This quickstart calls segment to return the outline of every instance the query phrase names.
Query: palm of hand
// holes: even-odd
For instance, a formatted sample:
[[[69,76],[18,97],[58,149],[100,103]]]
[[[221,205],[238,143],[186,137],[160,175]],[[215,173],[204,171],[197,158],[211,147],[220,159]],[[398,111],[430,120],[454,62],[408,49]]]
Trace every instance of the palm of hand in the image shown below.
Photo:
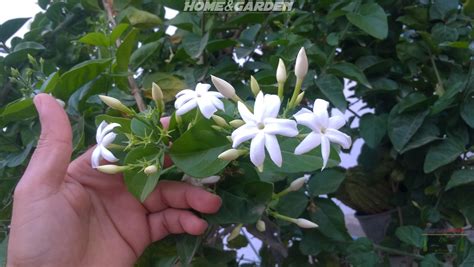
[[[67,117],[52,97],[40,95],[35,98],[42,125],[42,138],[23,177],[15,190],[14,205],[8,255],[8,266],[131,266],[146,247],[153,241],[159,240],[171,233],[201,234],[207,228],[207,223],[186,209],[192,208],[205,213],[217,212],[221,202],[218,197],[198,188],[183,183],[168,181],[161,182],[157,188],[142,204],[128,192],[120,175],[109,175],[100,173],[90,167],[90,150],[69,165],[71,150],[71,133]]]

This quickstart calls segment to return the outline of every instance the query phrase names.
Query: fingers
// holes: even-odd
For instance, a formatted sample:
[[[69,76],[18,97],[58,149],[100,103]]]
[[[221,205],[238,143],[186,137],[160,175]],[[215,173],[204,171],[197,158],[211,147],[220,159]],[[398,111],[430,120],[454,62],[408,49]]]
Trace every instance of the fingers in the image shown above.
[[[194,214],[190,211],[173,209],[167,209],[161,212],[148,215],[148,222],[150,226],[151,237],[153,242],[160,240],[167,236],[169,234],[178,234],[185,233],[193,235],[199,235],[203,233],[206,229],[208,225],[207,222],[199,218]]]
[[[40,184],[45,184],[55,189],[60,186],[65,176],[72,152],[72,132],[69,120],[63,108],[57,102],[55,98],[46,94],[39,94],[34,98],[34,102],[39,115],[41,126],[41,134],[38,144],[20,184],[29,187],[33,187]]]
[[[190,209],[190,208],[203,213],[214,213],[218,211],[221,205],[222,201],[218,196],[208,192],[205,190],[185,183],[173,181],[162,181],[144,202],[144,206],[152,213],[167,209],[167,208],[186,209]]]

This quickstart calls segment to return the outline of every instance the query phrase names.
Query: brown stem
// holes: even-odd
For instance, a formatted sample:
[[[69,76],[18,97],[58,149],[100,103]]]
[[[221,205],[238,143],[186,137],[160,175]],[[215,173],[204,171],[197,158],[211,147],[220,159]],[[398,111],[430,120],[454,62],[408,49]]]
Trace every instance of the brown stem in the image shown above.
[[[133,74],[128,75],[128,81],[131,93],[135,99],[135,101],[140,112],[142,112],[146,110],[146,106],[143,99],[142,95],[140,94],[140,90],[133,76]],[[108,20],[112,28],[113,28],[117,25],[116,24],[114,17],[113,4],[113,0],[102,0],[103,5],[106,11]],[[121,43],[120,39],[117,39],[116,44],[117,48]],[[133,73],[130,69],[129,71],[131,73]]]

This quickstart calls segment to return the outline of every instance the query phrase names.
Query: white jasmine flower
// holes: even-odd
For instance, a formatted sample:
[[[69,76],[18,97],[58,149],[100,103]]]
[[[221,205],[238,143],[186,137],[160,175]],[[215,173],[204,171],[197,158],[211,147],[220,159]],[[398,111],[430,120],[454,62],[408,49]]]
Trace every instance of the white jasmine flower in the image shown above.
[[[199,107],[199,109],[205,118],[209,119],[218,109],[224,110],[224,106],[223,102],[219,98],[225,97],[219,92],[208,91],[212,85],[207,84],[199,83],[196,86],[195,90],[187,89],[180,91],[176,96],[175,106],[177,115],[180,116],[195,108],[195,107]]]
[[[91,159],[91,164],[93,168],[97,168],[100,163],[100,159],[103,158],[110,162],[117,162],[118,160],[107,147],[109,145],[115,140],[116,134],[112,132],[113,129],[121,126],[117,123],[108,124],[104,121],[102,121],[97,130],[96,137],[97,145],[92,154]]]
[[[314,103],[313,112],[305,108],[304,108],[294,115],[295,118],[298,123],[307,127],[312,130],[299,145],[295,148],[295,154],[299,155],[306,153],[315,148],[321,145],[321,149],[323,161],[323,168],[325,168],[330,154],[330,142],[337,143],[347,150],[351,145],[351,138],[339,130],[346,122],[342,116],[336,116],[330,117],[327,110],[329,105],[327,101],[318,98]]]
[[[253,164],[260,168],[263,164],[265,157],[265,147],[268,152],[272,160],[277,166],[281,167],[282,163],[282,157],[280,147],[276,135],[281,135],[289,137],[295,137],[298,133],[295,121],[287,119],[278,119],[277,117],[280,107],[280,98],[276,95],[264,95],[261,91],[256,98],[254,106],[254,111],[253,115],[243,103],[238,102],[238,110],[245,124],[234,131],[231,136],[233,143],[233,148],[237,148],[242,143],[252,138],[250,149],[250,158]]]

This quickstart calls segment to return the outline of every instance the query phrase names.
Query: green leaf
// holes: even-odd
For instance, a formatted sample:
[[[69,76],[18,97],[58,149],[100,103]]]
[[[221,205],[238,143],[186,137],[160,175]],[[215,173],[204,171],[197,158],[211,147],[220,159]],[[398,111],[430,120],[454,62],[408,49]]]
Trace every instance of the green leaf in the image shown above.
[[[309,181],[309,191],[311,195],[316,196],[328,194],[335,192],[339,187],[345,178],[345,173],[337,169],[328,169],[314,174]]]
[[[193,259],[201,242],[201,238],[194,236],[182,234],[177,237],[176,245],[176,249],[178,253],[181,263],[184,266],[189,266],[189,265]]]
[[[23,164],[28,157],[33,147],[33,142],[30,142],[25,148],[19,152],[14,154],[11,154],[8,159],[7,167],[9,167],[11,168],[19,166]]]
[[[76,90],[86,83],[92,80],[98,76],[110,66],[110,59],[95,59],[91,60],[85,61],[75,66],[70,70],[64,73],[61,77],[60,82],[54,91],[54,95],[59,98],[65,100]]]
[[[347,249],[348,255],[349,253],[348,259],[353,266],[358,267],[366,267],[377,266],[380,260],[378,255],[374,250],[373,245],[371,241],[364,237],[365,238],[360,238],[354,241]]]
[[[368,3],[360,6],[359,10],[355,13],[348,13],[346,16],[349,21],[356,26],[368,34],[378,39],[385,39],[388,34],[388,29],[387,16],[383,8],[379,5],[375,3]]]
[[[131,25],[124,23],[120,23],[122,24],[117,25],[112,31],[110,35],[110,44],[115,44],[115,43],[122,35],[130,26]]]
[[[60,81],[60,77],[59,72],[52,72],[54,73],[50,74],[46,80],[42,85],[40,89],[40,91],[46,93],[50,93],[54,90],[56,86],[59,82]]]
[[[452,42],[457,41],[457,40],[459,36],[457,29],[457,28],[450,27],[446,25],[443,23],[439,23],[435,25],[434,25],[431,31],[432,36],[433,40],[434,41],[439,44],[441,43],[448,42]]]
[[[388,122],[388,134],[391,141],[395,149],[399,152],[405,147],[413,136],[421,126],[429,112],[428,110],[417,112],[413,112],[409,113],[399,114],[400,105],[396,105],[392,110],[389,115]]]
[[[305,210],[308,204],[308,197],[306,197],[303,190],[301,190],[296,192],[292,192],[280,198],[276,207],[276,210],[281,214],[290,217],[295,218],[300,217]],[[283,222],[281,224],[285,225],[289,223]]]
[[[423,231],[421,228],[414,226],[401,226],[396,229],[395,235],[403,242],[410,245],[414,246],[418,248],[422,248],[425,244],[426,240],[426,236],[423,235]]]
[[[157,72],[146,75],[143,81],[143,87],[151,89],[153,82],[159,85],[163,92],[165,102],[169,102],[174,100],[177,93],[187,87],[186,83],[181,79],[177,76],[162,72]]]
[[[86,44],[97,46],[102,46],[107,47],[111,45],[109,38],[103,33],[97,32],[93,32],[87,34],[81,38],[80,37],[79,42]]]
[[[202,36],[192,33],[186,35],[183,39],[183,43],[182,44],[184,49],[189,56],[194,59],[200,57],[206,47],[208,43],[209,37],[209,33],[204,34],[204,36]]]
[[[8,104],[0,110],[0,124],[15,121],[31,118],[36,116],[36,111],[33,104],[33,99],[29,98],[24,99],[20,99],[15,101]]]
[[[161,45],[161,41],[155,41],[143,45],[132,53],[130,60],[130,65],[135,69],[144,64],[147,60],[149,58],[156,52]]]
[[[319,147],[309,152],[302,155],[295,155],[294,151],[299,142],[295,138],[285,140],[280,143],[280,147],[282,152],[283,163],[281,168],[278,167],[267,157],[264,164],[264,175],[272,175],[272,173],[301,173],[312,172],[321,169],[323,165],[323,162],[320,149]],[[336,166],[339,164],[339,157],[338,153],[335,149],[331,149],[331,152],[327,167],[328,168]]]
[[[7,21],[0,25],[0,42],[5,42],[17,32],[30,18],[16,18]]]
[[[440,140],[440,131],[439,129],[434,122],[430,121],[425,121],[409,142],[400,152],[402,154],[410,150],[420,147],[436,140]]]
[[[32,42],[28,41],[29,42],[24,42],[17,44],[13,50],[13,52],[9,54],[5,57],[5,64],[11,66],[15,65],[20,64],[25,60],[27,59],[28,54],[34,55],[43,50],[45,50],[45,47],[43,45],[36,42]]]
[[[360,68],[355,65],[351,63],[346,62],[342,62],[330,66],[327,71],[330,73],[337,75],[337,76],[347,78],[356,81],[365,86],[369,88],[372,88],[365,75],[360,69]]]
[[[437,169],[454,161],[464,152],[465,148],[464,143],[459,137],[455,136],[448,136],[446,139],[435,145],[431,146],[427,153],[424,163],[424,172],[429,173]]]
[[[473,266],[474,264],[474,247],[471,247],[469,250],[469,252],[465,258],[464,258],[462,262],[459,266],[462,267],[466,267]]]
[[[200,178],[215,175],[228,165],[229,161],[221,160],[217,158],[219,154],[230,148],[230,143],[225,137],[216,133],[211,127],[212,124],[206,120],[202,120],[174,141],[170,151],[170,156],[177,167],[187,174],[193,177]]]
[[[227,224],[236,223],[249,224],[256,223],[263,213],[265,211],[266,203],[262,202],[258,202],[250,199],[244,195],[244,196],[237,195],[226,191],[217,191],[218,195],[222,198],[222,204],[220,209],[216,214],[208,215],[204,216],[210,223],[219,224]],[[262,193],[271,190],[273,191],[273,187],[269,183],[265,185],[263,184],[259,188],[263,189]]]
[[[1,241],[0,246],[0,266],[6,266],[7,261],[7,257],[8,241],[9,238],[8,235]]]
[[[422,109],[426,109],[429,105],[433,103],[434,99],[435,98],[429,98],[425,96],[425,95],[421,93],[415,92],[403,98],[399,105],[400,105],[399,113],[409,112],[418,110]]]
[[[469,127],[474,128],[474,96],[469,96],[471,97],[466,98],[462,104],[461,107],[461,113],[460,111],[461,116],[466,123],[467,125],[468,123]]]
[[[141,201],[144,201],[150,192],[152,192],[158,181],[160,175],[160,171],[154,175],[148,176],[143,172],[135,168],[134,169],[126,170],[124,173],[124,180],[128,190],[134,196]],[[147,146],[149,147],[139,147],[132,150],[128,153],[124,161],[125,165],[131,164],[135,164],[141,161],[154,161],[156,157],[159,153],[159,150],[155,147]]]
[[[120,45],[117,50],[116,56],[117,58],[117,67],[116,71],[120,73],[121,72],[128,72],[130,57],[134,48],[136,44],[139,31],[137,29],[133,29],[133,30],[129,32]]]
[[[451,13],[455,13],[459,5],[459,1],[457,0],[433,0],[429,11],[431,20],[445,20],[446,17]]]
[[[41,44],[36,42],[26,41],[28,42],[23,42],[16,45],[13,51],[16,52],[18,52],[24,50],[42,50],[47,49]]]
[[[206,47],[206,48],[209,52],[213,52],[223,50],[223,49],[228,47],[232,47],[238,44],[238,42],[234,40],[230,39],[219,39],[217,40],[213,40],[209,41]]]
[[[474,170],[472,169],[461,169],[463,170],[458,170],[456,171],[452,174],[450,179],[447,184],[445,189],[446,191],[451,189],[455,187],[467,184],[472,183],[474,182]]]
[[[126,14],[126,16],[132,26],[145,28],[149,28],[157,26],[162,24],[162,23],[161,19],[157,16],[149,12],[142,10],[140,10],[134,7],[130,6],[126,10],[122,11]]]
[[[375,149],[380,143],[387,132],[387,122],[388,118],[387,114],[383,114],[378,116],[373,114],[365,114],[360,120],[359,130],[361,136],[364,140],[366,144],[370,147]]]
[[[317,86],[321,91],[329,100],[334,106],[343,112],[347,109],[347,102],[343,93],[344,87],[343,83],[339,79],[333,75],[329,74],[320,75],[316,81]]]
[[[352,239],[348,233],[345,224],[344,215],[341,210],[331,199],[323,198],[314,198],[315,207],[314,210],[310,212],[310,216],[311,220],[319,225],[319,229],[323,235],[333,240],[340,241],[344,242]]]

